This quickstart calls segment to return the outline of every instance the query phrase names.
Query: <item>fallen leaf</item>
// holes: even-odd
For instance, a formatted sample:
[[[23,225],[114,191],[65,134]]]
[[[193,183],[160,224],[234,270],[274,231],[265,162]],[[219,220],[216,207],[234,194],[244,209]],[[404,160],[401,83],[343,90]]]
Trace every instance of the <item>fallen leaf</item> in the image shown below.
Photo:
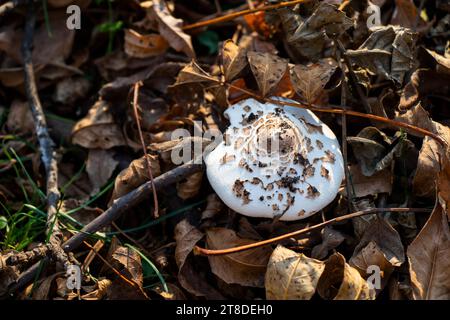
[[[14,100],[11,104],[10,109],[6,123],[8,130],[13,133],[19,133],[28,134],[34,131],[34,122],[32,114],[28,104],[29,103],[18,100]]]
[[[426,24],[421,17],[416,6],[415,5],[413,0],[395,0],[395,9],[390,22],[393,25],[399,25],[403,27],[412,29],[418,27],[422,27]],[[417,26],[416,23],[416,18],[417,19]]]
[[[121,246],[119,245],[114,251],[111,257],[111,265],[125,277],[125,278],[132,283],[127,282],[119,276],[114,274],[114,278],[112,278],[111,283],[106,288],[106,295],[109,300],[149,300],[143,289],[143,273],[141,259],[140,255],[134,250],[130,248]]]
[[[389,278],[395,267],[401,266],[405,260],[405,255],[404,250],[400,236],[396,230],[384,219],[378,217],[371,222],[371,223],[365,231],[362,238],[356,247],[350,260],[349,264],[357,269],[364,278],[367,278],[370,274],[367,269],[371,266],[378,266],[383,273],[382,276],[381,283],[382,289],[386,285]]]
[[[246,56],[246,51],[237,45],[231,40],[226,40],[223,45],[222,53],[222,57],[224,74],[226,81],[231,81],[235,79],[239,74],[248,64]]]
[[[291,77],[294,87],[299,94],[305,98],[308,103],[313,104],[321,95],[326,85],[337,68],[337,64],[335,60],[331,58],[327,58],[313,64],[307,65],[297,65],[291,69]]]
[[[321,275],[317,285],[317,291],[322,298],[328,300],[371,300],[375,299],[375,291],[369,287],[368,283],[364,280],[356,269],[347,264],[344,257],[339,253],[334,253],[325,263],[325,267]]]
[[[189,58],[195,58],[195,52],[192,45],[191,38],[188,34],[184,33],[181,28],[183,21],[179,19],[173,17],[168,9],[165,1],[161,0],[152,0],[153,5],[149,9],[148,13],[151,20],[157,21],[158,25],[158,29],[161,36],[165,38],[168,44],[177,51],[181,51],[185,53]]]
[[[311,254],[311,257],[315,259],[323,259],[327,257],[330,251],[334,249],[340,245],[345,239],[341,232],[338,231],[329,226],[328,226],[321,230],[322,243],[313,247]]]
[[[56,84],[55,91],[53,95],[53,100],[60,103],[65,104],[73,104],[77,100],[85,97],[88,93],[91,87],[91,83],[86,79],[82,77],[70,77],[64,79]]]
[[[160,55],[166,51],[169,46],[167,42],[164,38],[157,34],[149,34],[143,35],[132,29],[125,29],[124,34],[124,50],[126,54],[132,57],[139,58],[145,58]]]
[[[349,172],[351,179],[351,194],[357,198],[361,198],[370,195],[375,195],[381,193],[386,193],[390,194],[392,190],[393,175],[391,170],[387,169],[382,170],[376,173],[369,177],[362,174],[361,169],[359,165],[350,165],[349,168]],[[343,192],[346,196],[346,191],[344,188]]]
[[[366,69],[373,74],[376,74],[395,81],[399,85],[403,84],[405,74],[414,68],[415,62],[415,57],[417,34],[408,29],[391,26],[384,26],[382,27],[373,27],[373,32],[365,42],[356,50],[347,50],[347,56],[356,64]]]
[[[303,254],[299,254],[280,245],[273,251],[268,264],[265,278],[266,298],[269,300],[307,300],[311,299],[315,292],[320,277],[325,267],[323,262],[315,259],[309,258]]]
[[[420,152],[417,167],[413,181],[413,189],[416,196],[435,198],[436,182],[437,174],[440,172],[439,155],[445,155],[445,152],[442,146],[432,138],[428,137],[424,137],[423,143]],[[401,113],[397,113],[396,118],[399,121],[405,122],[428,130],[438,135],[447,142],[450,141],[450,129],[446,126],[432,120],[419,103],[405,112]]]
[[[72,143],[77,144],[90,149],[109,149],[113,147],[126,145],[126,142],[123,136],[121,128],[116,124],[110,110],[111,106],[109,103],[103,100],[98,100],[91,108],[88,113],[84,118],[77,122],[72,131]]]
[[[211,85],[218,84],[214,80],[218,78],[213,77],[201,68],[195,61],[192,61],[182,69],[179,73],[174,86],[183,84],[198,83],[202,84]]]
[[[186,178],[186,181],[181,182],[177,183],[177,194],[181,199],[186,200],[190,198],[194,197],[198,194],[202,184],[203,176],[203,172],[197,172]]]
[[[87,161],[86,165],[86,169],[93,188],[92,194],[96,194],[108,181],[119,162],[113,158],[115,154],[112,150],[95,149],[91,149],[89,152]]]
[[[176,225],[175,230],[176,249],[175,250],[175,260],[179,269],[178,276],[178,280],[183,288],[193,295],[198,296],[205,297],[208,299],[224,299],[224,297],[214,288],[208,282],[192,264],[192,259],[188,259],[192,252],[195,245],[204,237],[203,233],[193,226],[185,219]]]
[[[288,42],[298,50],[300,54],[313,60],[317,60],[326,44],[329,40],[331,38],[337,37],[353,26],[353,21],[347,17],[345,13],[334,6],[325,2],[320,2],[320,3],[311,15],[305,19],[294,20],[294,23],[299,23],[298,27],[292,34],[288,33]],[[290,11],[289,7],[286,11]]]
[[[450,233],[446,215],[441,206],[437,203],[429,219],[416,238],[407,249],[407,254],[410,267],[411,282],[413,290],[413,297],[417,300],[446,300],[450,299],[450,262]]]
[[[243,286],[260,287],[264,287],[264,277],[268,261],[272,251],[269,247],[262,247],[254,249],[222,256],[209,256],[208,259],[213,273],[228,284],[238,284]],[[235,247],[256,242],[254,240],[246,239],[239,236],[232,230],[224,228],[211,228],[206,231],[206,236],[208,248],[215,250]]]
[[[148,161],[144,155],[143,157],[133,160],[128,167],[120,172],[117,176],[115,181],[113,193],[110,200],[109,204],[111,205],[114,200],[130,192],[141,185],[150,180],[148,165]],[[157,156],[147,155],[151,168],[153,178],[158,177],[161,173],[159,161]]]
[[[262,96],[267,96],[270,92],[280,81],[285,73],[287,66],[287,60],[280,58],[274,54],[255,52],[251,51],[247,53],[248,60],[253,74],[258,84],[258,86],[261,92]]]

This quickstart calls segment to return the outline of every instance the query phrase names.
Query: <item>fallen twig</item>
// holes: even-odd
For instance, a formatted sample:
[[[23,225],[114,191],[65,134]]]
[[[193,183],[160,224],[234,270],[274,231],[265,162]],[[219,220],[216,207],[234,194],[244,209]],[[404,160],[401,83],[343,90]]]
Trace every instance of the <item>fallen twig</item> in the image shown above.
[[[38,94],[33,66],[32,59],[32,52],[33,38],[36,19],[33,0],[27,0],[27,14],[25,28],[25,32],[22,45],[22,51],[24,66],[25,77],[24,78],[27,100],[33,116],[37,138],[39,143],[39,148],[41,155],[41,159],[45,167],[46,177],[47,214],[46,231],[48,243],[50,244],[54,259],[61,262],[67,268],[70,263],[67,254],[61,249],[62,233],[59,228],[57,216],[58,210],[57,206],[60,198],[60,193],[58,189],[58,170],[56,157],[56,153],[53,148],[54,144],[49,134],[45,117]]]
[[[141,126],[140,118],[138,112],[138,104],[139,88],[142,84],[139,82],[134,83],[133,106],[134,115],[137,127],[142,148],[146,160],[148,172],[152,186],[152,190],[154,203],[154,218],[159,218],[158,207],[159,207],[157,194],[156,189],[154,185],[154,180],[152,171],[151,167],[151,163],[147,153],[147,149],[145,143]]]
[[[293,6],[298,4],[310,2],[312,0],[296,0],[294,1],[282,2],[277,4],[264,6],[257,8],[253,9],[249,9],[231,13],[215,18],[208,20],[195,23],[181,27],[185,31],[203,27],[233,20],[239,17],[258,12],[272,10],[285,7]]]
[[[369,214],[384,212],[431,212],[431,209],[415,208],[372,208],[337,217],[332,219],[306,228],[289,233],[269,239],[241,246],[226,249],[212,250],[195,246],[194,249],[194,254],[210,256],[225,255],[244,251],[268,245],[276,243],[283,240],[314,231],[320,230],[326,226],[339,222]]]
[[[152,191],[152,183],[149,181],[139,187],[114,201],[111,207],[96,218],[87,225],[80,231],[63,244],[63,248],[67,253],[75,249],[87,239],[90,235],[95,233],[117,219],[125,212],[145,199]],[[202,169],[202,164],[198,164],[193,161],[189,162],[163,174],[154,179],[154,187],[160,189],[166,187],[183,179]],[[33,280],[39,268],[39,263],[36,263],[27,270],[22,273],[15,283],[11,285],[8,291],[11,294],[16,291],[21,289]]]

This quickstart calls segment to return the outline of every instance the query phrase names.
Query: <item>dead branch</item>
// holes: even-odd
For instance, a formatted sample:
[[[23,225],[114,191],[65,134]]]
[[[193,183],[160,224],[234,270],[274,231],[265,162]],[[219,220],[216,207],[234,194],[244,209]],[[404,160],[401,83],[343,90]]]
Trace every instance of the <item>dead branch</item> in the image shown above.
[[[431,212],[431,209],[417,208],[371,208],[368,209],[341,216],[332,219],[306,228],[289,233],[269,239],[245,245],[232,248],[216,250],[212,250],[195,246],[194,249],[194,254],[210,256],[225,255],[244,251],[268,245],[276,243],[280,241],[307,233],[320,230],[329,225],[365,215],[384,212]]]
[[[39,144],[39,148],[41,155],[41,159],[44,165],[46,174],[47,215],[46,230],[48,241],[51,245],[53,256],[56,260],[61,262],[66,268],[70,263],[68,257],[61,248],[62,237],[62,233],[59,228],[57,217],[57,206],[60,198],[60,194],[58,188],[58,170],[56,157],[56,153],[53,148],[54,144],[49,134],[45,117],[41,103],[38,94],[33,66],[32,59],[32,50],[34,31],[36,19],[33,0],[27,0],[27,12],[25,28],[25,33],[22,45],[22,52],[24,64],[25,78],[25,89],[28,103],[32,113],[35,125],[36,134]]]
[[[76,234],[63,244],[63,248],[66,253],[74,250],[80,245],[90,236],[119,218],[125,212],[138,204],[149,196],[153,190],[151,181],[147,181],[146,183],[125,195],[115,200],[110,208],[97,217]],[[154,179],[154,184],[155,188],[161,189],[177,182],[193,174],[202,170],[202,164],[198,164],[193,161],[189,162],[163,174]],[[39,263],[36,263],[27,270],[23,272],[14,284],[12,284],[8,291],[11,294],[23,288],[33,280],[39,268]],[[45,258],[41,261],[48,261],[48,258]]]

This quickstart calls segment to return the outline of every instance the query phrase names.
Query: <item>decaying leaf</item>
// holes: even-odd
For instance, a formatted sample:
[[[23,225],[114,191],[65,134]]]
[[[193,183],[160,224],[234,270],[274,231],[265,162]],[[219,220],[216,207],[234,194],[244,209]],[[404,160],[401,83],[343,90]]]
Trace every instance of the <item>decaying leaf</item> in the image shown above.
[[[432,138],[428,137],[425,137],[420,152],[416,171],[413,182],[413,188],[414,192],[417,196],[428,197],[435,197],[436,183],[437,174],[440,170],[439,157],[444,156],[445,152],[442,146]],[[432,120],[419,103],[406,112],[398,113],[396,118],[401,121],[424,128],[438,135],[443,139],[448,142],[450,141],[450,129],[446,126]]]
[[[405,259],[404,249],[398,232],[385,220],[379,217],[376,217],[365,231],[363,236],[358,245],[357,245],[351,258],[349,264],[357,269],[364,278],[366,278],[370,275],[369,268],[371,266],[377,266],[383,272],[381,278],[381,286],[383,289],[395,267],[398,267],[404,263]]]
[[[419,300],[446,300],[450,299],[450,262],[450,232],[446,214],[440,205],[437,204],[427,222],[416,238],[407,249],[407,254],[409,262],[410,268],[411,283],[413,288],[413,298]]]
[[[147,160],[145,156],[142,157],[131,162],[129,166],[125,169],[120,172],[116,178],[115,182],[114,189],[110,202],[110,204],[116,199],[124,195],[138,187],[144,183],[150,180],[148,164],[148,160],[150,161],[152,175],[154,179],[161,174],[161,170],[157,156],[147,155],[148,159]]]
[[[177,186],[177,194],[181,199],[185,200],[193,197],[197,195],[201,187],[203,175],[203,171],[192,174],[191,176],[190,176],[186,178],[186,181],[178,183]]]
[[[392,26],[380,27],[372,28],[373,32],[365,42],[356,50],[347,50],[347,54],[355,63],[371,72],[371,73],[380,75],[392,80],[401,85],[407,72],[413,68],[415,63],[415,46],[417,39],[417,34],[408,29]]]
[[[224,76],[227,81],[231,81],[235,79],[239,74],[247,65],[246,51],[237,45],[231,40],[226,40],[223,45],[222,56]]]
[[[315,259],[309,258],[303,254],[299,254],[282,246],[278,246],[273,252],[268,263],[265,279],[266,295],[266,299],[277,300],[307,300],[311,299],[315,292],[320,277],[325,267],[323,262]]]
[[[213,218],[223,209],[224,205],[223,203],[217,195],[215,192],[207,196],[207,201],[205,209],[203,210],[201,219],[203,220],[205,219],[209,219]]]
[[[93,188],[92,195],[98,192],[102,186],[104,186],[108,181],[119,162],[114,159],[114,152],[110,150],[96,149],[90,149],[89,152],[87,161],[86,165],[86,169]]]
[[[320,2],[320,3],[312,14],[305,19],[299,18],[299,20],[295,19],[292,21],[300,24],[291,36],[288,32],[288,42],[292,45],[304,56],[316,60],[320,54],[330,37],[331,38],[337,37],[343,33],[353,25],[353,21],[345,15],[346,14],[335,6],[325,2]],[[285,11],[289,12],[289,8]]]
[[[206,281],[199,271],[195,269],[192,263],[192,259],[188,259],[195,245],[204,237],[203,233],[193,226],[185,219],[179,222],[175,228],[175,239],[177,244],[175,252],[175,258],[178,268],[178,280],[183,288],[195,296],[201,296],[210,299],[223,299],[222,295]]]
[[[72,141],[74,144],[78,144],[86,148],[95,149],[97,148],[102,149],[109,149],[113,147],[126,145],[126,142],[124,138],[120,127],[115,122],[110,110],[111,106],[109,103],[103,100],[98,100],[91,108],[88,113],[84,118],[77,122],[73,129],[72,136]]]
[[[353,166],[349,166],[349,173],[351,177],[351,193],[357,198],[361,198],[370,195],[375,195],[381,193],[386,193],[390,194],[392,190],[392,185],[393,177],[392,170],[386,169],[380,171],[376,173],[369,177],[362,174],[360,166],[356,165],[351,165]],[[344,188],[343,192],[345,195],[347,191]]]
[[[375,297],[375,290],[370,288],[366,280],[362,278],[359,272],[354,268],[347,264],[344,257],[339,253],[334,253],[325,263],[325,267],[317,285],[317,290],[319,294],[323,299],[332,300],[373,300]]]
[[[153,0],[152,5],[148,10],[149,16],[151,20],[157,21],[158,27],[159,32],[161,36],[165,38],[168,44],[177,51],[181,51],[185,53],[188,57],[195,58],[195,52],[193,48],[190,36],[183,32],[181,28],[183,21],[180,19],[174,18],[169,11],[166,4],[165,0]]]
[[[345,239],[341,232],[338,231],[329,226],[328,226],[321,230],[322,244],[317,245],[313,248],[311,253],[311,257],[315,259],[325,259],[331,249],[332,250],[339,246]]]
[[[143,273],[141,259],[140,255],[134,250],[128,247],[119,246],[114,251],[111,257],[111,265],[125,277],[129,281],[125,281],[117,275],[115,275],[110,285],[107,285],[106,292],[107,290],[107,296],[109,300],[125,300],[129,299],[140,300],[147,300],[148,298],[143,289]]]
[[[331,58],[327,58],[319,61],[319,62],[309,65],[297,65],[291,69],[291,77],[293,85],[297,92],[305,98],[308,103],[312,104],[318,99],[323,92],[324,88],[337,68],[337,64],[335,60]]]
[[[244,286],[259,287],[264,287],[264,276],[269,258],[272,251],[268,246],[222,256],[209,256],[208,259],[213,273],[224,281],[229,284],[239,284]],[[206,236],[208,248],[217,250],[239,246],[254,243],[254,240],[246,239],[239,236],[232,230],[224,228],[211,228],[206,231]]]
[[[31,111],[27,102],[23,102],[19,100],[14,100],[11,104],[10,109],[6,123],[7,128],[12,132],[28,134],[34,131],[34,122]]]
[[[155,56],[162,54],[166,51],[169,46],[167,42],[164,38],[157,34],[151,34],[143,35],[132,29],[126,29],[124,33],[124,50],[126,54],[132,57],[141,58],[145,58]]]
[[[251,51],[247,53],[248,60],[253,74],[258,84],[258,86],[261,92],[262,96],[267,96],[270,92],[280,81],[285,73],[287,66],[287,60],[281,58],[275,55],[268,53],[263,53]]]
[[[175,85],[180,85],[184,84],[197,83],[208,85],[217,85],[214,78],[200,67],[195,61],[193,61],[187,65],[179,72]]]

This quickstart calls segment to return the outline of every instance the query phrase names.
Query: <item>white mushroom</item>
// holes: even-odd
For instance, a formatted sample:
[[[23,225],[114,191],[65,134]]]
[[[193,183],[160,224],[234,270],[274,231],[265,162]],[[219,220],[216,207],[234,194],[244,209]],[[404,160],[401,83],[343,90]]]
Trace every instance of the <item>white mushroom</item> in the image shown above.
[[[344,175],[343,159],[337,139],[333,132],[309,110],[267,103],[261,103],[253,99],[247,99],[229,107],[224,113],[230,123],[223,140],[215,149],[206,156],[207,175],[212,187],[225,204],[238,213],[251,217],[272,218],[282,215],[280,219],[286,221],[303,219],[319,211],[330,203],[336,196]],[[285,99],[273,98],[282,101],[291,101]]]

